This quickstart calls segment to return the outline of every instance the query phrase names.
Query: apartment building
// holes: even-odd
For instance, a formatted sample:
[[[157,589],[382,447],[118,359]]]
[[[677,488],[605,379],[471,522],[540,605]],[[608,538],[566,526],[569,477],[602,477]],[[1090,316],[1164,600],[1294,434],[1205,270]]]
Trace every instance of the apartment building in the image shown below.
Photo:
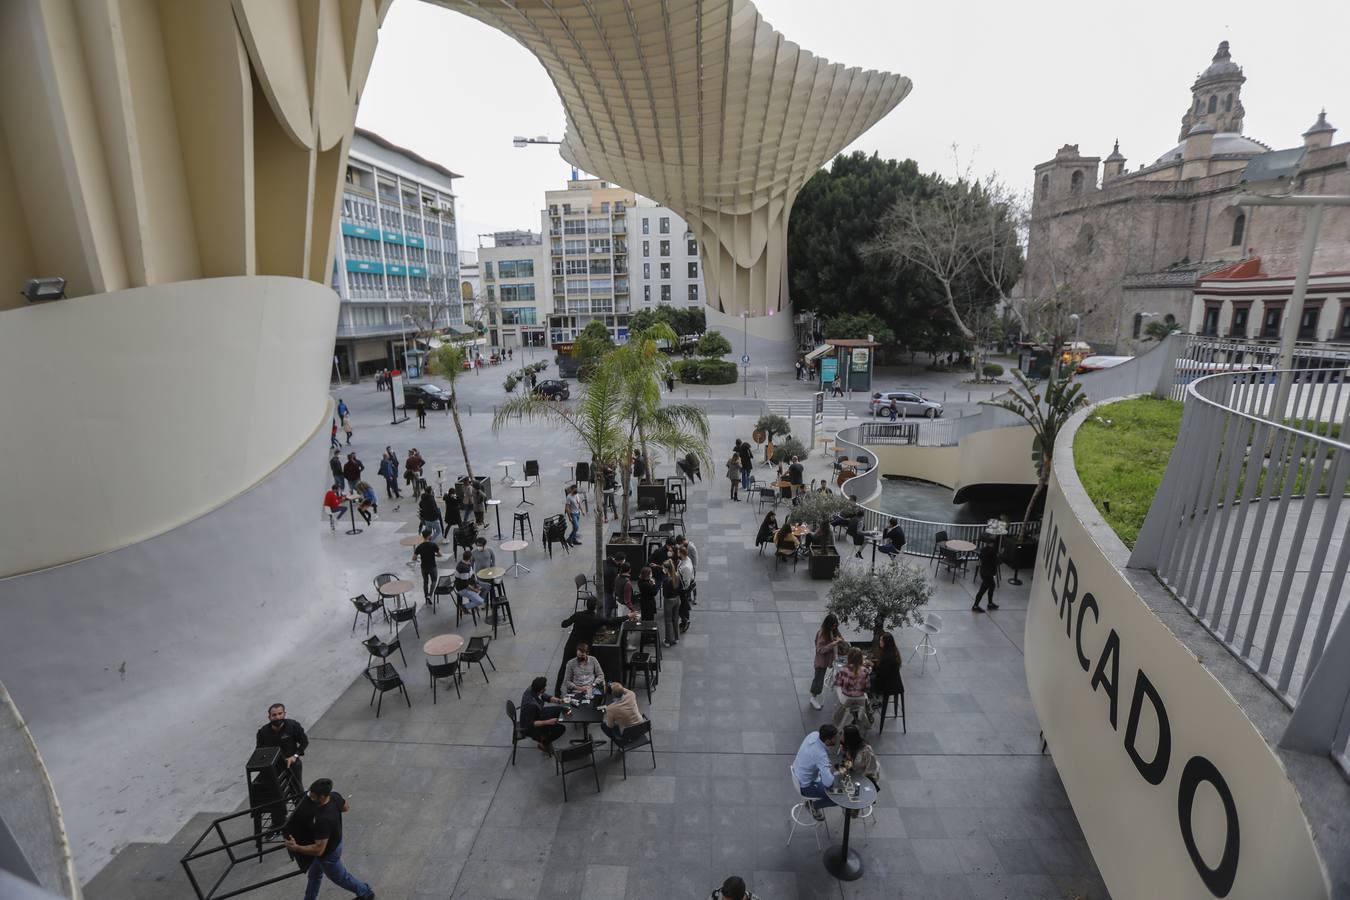
[[[540,234],[528,231],[507,231],[481,236],[478,254],[478,269],[482,287],[482,319],[487,326],[489,343],[497,347],[545,346],[549,310],[549,259]]]
[[[461,176],[375,134],[358,128],[354,134],[346,172],[332,284],[341,301],[334,353],[342,378],[353,380],[386,367],[403,367],[404,335],[431,330],[446,333],[463,330],[464,317],[461,294],[453,180]]]
[[[669,305],[700,307],[707,302],[703,280],[698,243],[683,219],[667,207],[659,206],[644,198],[639,198],[638,202],[629,212],[630,244],[632,248],[632,280],[634,288],[632,311]]]

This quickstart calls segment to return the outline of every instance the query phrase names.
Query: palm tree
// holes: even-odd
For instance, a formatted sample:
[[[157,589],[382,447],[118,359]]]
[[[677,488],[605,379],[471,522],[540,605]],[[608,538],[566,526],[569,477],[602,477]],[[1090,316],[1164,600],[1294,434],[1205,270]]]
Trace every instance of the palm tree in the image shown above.
[[[466,471],[471,483],[476,483],[462,427],[457,404],[456,381],[463,370],[464,352],[460,346],[447,344],[439,348],[432,356],[429,367],[432,372],[444,378],[449,382],[450,402],[450,409],[465,463]]]
[[[568,433],[589,457],[593,473],[601,472],[605,464],[617,462],[628,445],[625,429],[624,406],[625,386],[618,366],[599,366],[582,389],[575,406],[570,408],[531,394],[509,399],[497,409],[492,422],[494,434],[515,418],[544,422],[550,429]],[[604,503],[601,493],[603,479],[593,477],[595,525],[595,584],[603,584]]]
[[[1073,381],[1073,368],[1067,368],[1046,380],[1044,396],[1036,391],[1020,370],[1012,370],[1018,386],[1001,399],[982,403],[1004,409],[1022,418],[1034,431],[1032,458],[1037,470],[1038,480],[1023,518],[1023,522],[1030,521],[1035,504],[1047,487],[1052,470],[1054,447],[1058,435],[1073,413],[1088,402],[1080,384]]]
[[[647,479],[654,475],[650,449],[653,445],[677,457],[693,453],[710,469],[711,463],[707,443],[709,428],[706,415],[701,409],[690,405],[661,403],[660,380],[670,365],[659,349],[659,340],[674,346],[679,339],[667,324],[657,323],[629,337],[629,342],[605,355],[600,365],[614,368],[620,375],[624,389],[623,413],[626,435],[626,447],[618,462],[623,484],[620,534],[627,535],[629,521],[630,497],[629,484],[633,457],[637,452],[648,465]]]

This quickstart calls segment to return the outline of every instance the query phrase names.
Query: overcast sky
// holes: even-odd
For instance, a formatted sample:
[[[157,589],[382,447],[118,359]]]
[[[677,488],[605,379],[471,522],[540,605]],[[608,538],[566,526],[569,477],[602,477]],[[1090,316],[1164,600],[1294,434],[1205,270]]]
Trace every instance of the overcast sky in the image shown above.
[[[848,149],[916,160],[925,171],[955,172],[952,147],[980,174],[995,170],[1020,191],[1030,187],[1033,167],[1066,143],[1079,143],[1082,154],[1106,156],[1117,137],[1131,170],[1156,159],[1176,143],[1191,84],[1225,38],[1248,79],[1243,89],[1246,134],[1277,148],[1296,145],[1323,106],[1334,126],[1350,129],[1350,80],[1343,51],[1350,32],[1350,3],[1339,0],[1181,2],[1097,5],[1061,0],[904,3],[891,0],[764,0],[756,4],[770,25],[811,51],[834,61],[905,74],[915,85],[909,97]],[[562,188],[570,170],[551,146],[513,149],[514,134],[561,138],[565,121],[556,92],[536,58],[506,36],[469,18],[418,0],[397,0],[387,16],[357,123],[458,172],[460,249],[475,250],[480,232],[538,227],[543,191]]]

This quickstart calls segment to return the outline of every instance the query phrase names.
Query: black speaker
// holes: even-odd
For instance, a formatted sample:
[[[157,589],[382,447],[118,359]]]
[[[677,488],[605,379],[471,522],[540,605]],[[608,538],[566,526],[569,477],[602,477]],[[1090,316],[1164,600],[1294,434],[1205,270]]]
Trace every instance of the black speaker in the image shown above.
[[[591,475],[590,464],[586,462],[577,462],[575,469],[575,480],[578,482],[585,482],[589,483],[591,480]]]

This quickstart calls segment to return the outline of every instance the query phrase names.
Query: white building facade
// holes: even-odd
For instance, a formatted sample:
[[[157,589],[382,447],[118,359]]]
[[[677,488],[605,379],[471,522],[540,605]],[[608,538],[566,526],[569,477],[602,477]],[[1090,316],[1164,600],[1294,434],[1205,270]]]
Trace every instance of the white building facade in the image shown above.
[[[481,236],[491,243],[481,243],[478,252],[478,268],[482,286],[482,319],[488,330],[488,341],[491,346],[506,348],[513,347],[545,347],[550,308],[549,262],[540,234],[527,231],[510,231]]]
[[[707,302],[698,243],[685,221],[671,209],[653,204],[644,198],[639,198],[638,202],[628,213],[632,252],[633,312],[665,306],[701,307]]]

